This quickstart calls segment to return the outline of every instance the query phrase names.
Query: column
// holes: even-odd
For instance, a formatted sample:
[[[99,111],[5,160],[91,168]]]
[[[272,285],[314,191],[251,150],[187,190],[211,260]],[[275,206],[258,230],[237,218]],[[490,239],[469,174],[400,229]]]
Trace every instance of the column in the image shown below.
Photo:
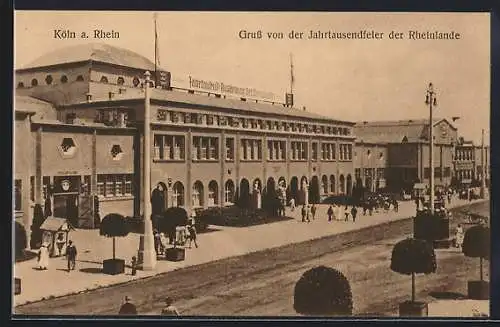
[[[219,196],[218,194],[218,198],[219,202],[218,204],[220,208],[224,207],[225,189],[225,183],[224,179],[226,167],[225,168],[226,156],[226,150],[227,152],[226,145],[225,134],[224,130],[221,130],[219,141],[219,161],[221,170],[220,171]]]
[[[186,158],[186,182],[184,186],[185,192],[185,198],[184,200],[185,204],[185,208],[189,215],[191,213],[192,205],[192,189],[193,187],[191,179],[192,178],[191,174],[192,164],[192,154],[193,148],[192,150],[193,140],[192,130],[193,129],[189,128],[187,134],[188,142],[186,142],[186,148],[188,146],[190,155],[189,158]],[[201,153],[201,137],[200,140],[200,149],[199,147]]]

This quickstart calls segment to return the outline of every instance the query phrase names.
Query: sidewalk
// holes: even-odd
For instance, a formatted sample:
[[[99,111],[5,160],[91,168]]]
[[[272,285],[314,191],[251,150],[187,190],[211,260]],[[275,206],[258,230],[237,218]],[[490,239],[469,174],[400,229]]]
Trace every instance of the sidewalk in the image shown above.
[[[380,224],[385,222],[408,218],[415,214],[414,202],[400,202],[399,212],[376,213],[372,216],[363,216],[362,210],[358,210],[358,216],[355,223],[340,221],[328,222],[326,212],[329,206],[323,205],[318,206],[316,217],[311,223],[301,223],[300,210],[291,211],[287,208],[287,215],[294,219],[262,225],[247,227],[234,227],[210,226],[211,231],[197,235],[200,248],[186,249],[186,260],[181,262],[158,261],[155,271],[138,271],[136,276],[130,276],[130,269],[126,269],[126,274],[112,276],[101,273],[102,261],[112,257],[112,240],[99,235],[99,230],[78,230],[69,235],[78,248],[77,269],[69,274],[66,270],[66,261],[62,258],[52,258],[46,271],[36,270],[36,259],[14,264],[14,276],[22,279],[22,294],[14,296],[14,306],[39,300],[71,294],[106,286],[128,282],[135,279],[148,277],[186,267],[200,264],[294,243],[298,243]],[[139,242],[139,234],[129,234],[126,238],[116,238],[116,257],[126,260],[129,266],[131,257],[137,254]],[[451,207],[462,206],[470,202],[456,199],[452,203]],[[476,203],[484,200],[477,200],[469,203]]]

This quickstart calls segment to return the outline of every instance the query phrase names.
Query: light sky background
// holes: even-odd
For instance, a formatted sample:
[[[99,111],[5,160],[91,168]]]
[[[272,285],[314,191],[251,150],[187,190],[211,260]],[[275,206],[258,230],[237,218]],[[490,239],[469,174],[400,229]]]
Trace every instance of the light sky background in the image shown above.
[[[429,110],[424,103],[427,85],[432,82],[437,92],[438,106],[435,110],[435,116],[440,118],[461,117],[455,124],[463,137],[481,143],[481,128],[486,130],[485,143],[489,144],[490,98],[490,19],[488,13],[307,13],[190,12],[158,12],[158,24],[160,65],[173,74],[173,80],[191,77],[273,92],[283,99],[290,86],[290,53],[293,54],[295,82],[294,90],[296,107],[306,106],[309,111],[348,121],[399,120],[428,118]],[[21,68],[42,55],[59,48],[89,42],[101,42],[129,49],[154,60],[154,12],[78,12],[16,11],[15,16],[15,68]],[[290,40],[286,36],[291,30],[302,31],[307,35],[312,30],[343,32],[357,32],[364,29],[384,32],[385,40]],[[53,38],[55,28],[91,34],[94,29],[119,31],[120,39],[95,40],[91,38],[62,40]],[[408,30],[454,32],[461,33],[461,40],[407,40]],[[261,40],[243,40],[238,37],[239,30],[286,33],[283,40],[270,40],[264,35]],[[406,40],[389,40],[388,35],[392,30],[404,33]]]

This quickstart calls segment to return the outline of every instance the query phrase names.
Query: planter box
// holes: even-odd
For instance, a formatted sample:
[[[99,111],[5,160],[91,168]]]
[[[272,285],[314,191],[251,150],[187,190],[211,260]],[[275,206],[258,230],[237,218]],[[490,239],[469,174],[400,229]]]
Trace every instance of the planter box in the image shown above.
[[[428,315],[428,304],[424,302],[417,302],[407,301],[399,304],[399,316],[402,317],[427,317]]]
[[[103,261],[103,273],[111,275],[123,274],[125,270],[125,260],[119,259],[108,259]]]
[[[21,279],[19,278],[15,278],[14,283],[15,281],[14,289],[14,293],[15,295],[19,295],[21,292]]]
[[[183,248],[167,248],[166,251],[165,256],[166,260],[171,261],[181,261],[185,260],[185,249]]]
[[[468,281],[468,297],[469,299],[480,300],[488,300],[489,298],[490,286],[488,281]]]

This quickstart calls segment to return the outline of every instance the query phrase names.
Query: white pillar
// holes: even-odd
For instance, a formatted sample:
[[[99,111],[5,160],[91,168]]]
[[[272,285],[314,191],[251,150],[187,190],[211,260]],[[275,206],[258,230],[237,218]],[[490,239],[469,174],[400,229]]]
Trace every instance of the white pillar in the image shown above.
[[[144,235],[141,236],[139,251],[139,255],[142,259],[142,270],[153,270],[156,265],[156,253],[154,247],[154,239],[152,222],[151,217],[152,212],[151,197],[151,183],[150,179],[151,169],[151,149],[150,112],[150,74],[147,70],[145,74],[145,80],[144,84],[145,88],[144,119],[144,133],[143,156],[143,163],[144,167],[143,172],[143,193],[144,209],[143,213],[144,217]]]

